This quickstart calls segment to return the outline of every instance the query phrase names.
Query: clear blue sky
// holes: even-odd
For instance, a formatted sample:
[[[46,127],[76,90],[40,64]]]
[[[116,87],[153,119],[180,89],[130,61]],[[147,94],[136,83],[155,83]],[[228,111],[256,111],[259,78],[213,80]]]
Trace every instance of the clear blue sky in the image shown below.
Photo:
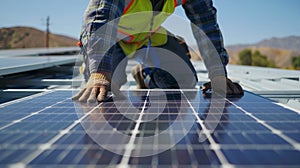
[[[219,24],[223,33],[226,45],[242,43],[251,43],[256,42],[262,39],[274,37],[282,37],[290,35],[300,35],[300,0],[214,0],[215,7],[218,9],[218,18]],[[51,20],[50,32],[67,35],[74,37],[78,37],[81,27],[83,15],[85,9],[88,3],[88,0],[1,0],[0,13],[0,27],[21,26],[29,26],[41,29],[45,29],[45,21],[47,16],[50,16]],[[178,10],[176,13],[181,15],[182,11]]]

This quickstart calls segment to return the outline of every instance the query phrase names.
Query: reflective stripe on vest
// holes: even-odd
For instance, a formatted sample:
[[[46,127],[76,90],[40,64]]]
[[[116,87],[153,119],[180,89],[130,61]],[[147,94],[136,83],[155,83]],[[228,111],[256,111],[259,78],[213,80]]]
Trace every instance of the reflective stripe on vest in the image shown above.
[[[131,6],[134,0],[125,0],[124,5],[125,3],[124,7],[125,6],[123,13],[124,15],[126,13]]]

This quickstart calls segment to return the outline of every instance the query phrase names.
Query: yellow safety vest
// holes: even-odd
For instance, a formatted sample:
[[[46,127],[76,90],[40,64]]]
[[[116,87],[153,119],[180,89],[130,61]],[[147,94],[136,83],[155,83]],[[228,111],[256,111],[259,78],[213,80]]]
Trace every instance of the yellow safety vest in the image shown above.
[[[118,33],[118,37],[122,39],[119,42],[119,43],[125,54],[129,57],[133,56],[136,50],[148,44],[150,33],[150,27],[151,27],[151,46],[160,46],[167,43],[167,31],[160,26],[165,20],[168,16],[174,12],[175,8],[178,4],[176,0],[167,0],[163,6],[161,12],[153,17],[153,9],[152,4],[150,0],[131,0],[125,7],[123,14],[119,21]],[[152,22],[152,28],[151,24]]]

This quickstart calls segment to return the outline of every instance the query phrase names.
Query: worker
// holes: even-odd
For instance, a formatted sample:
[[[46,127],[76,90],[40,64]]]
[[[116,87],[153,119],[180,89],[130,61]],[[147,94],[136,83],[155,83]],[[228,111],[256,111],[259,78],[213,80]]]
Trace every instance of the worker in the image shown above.
[[[223,44],[222,35],[216,20],[216,10],[213,5],[212,0],[114,0],[90,0],[89,4],[85,13],[83,29],[80,38],[87,63],[87,69],[85,73],[89,78],[85,87],[73,97],[73,100],[78,100],[82,102],[100,102],[108,100],[108,92],[113,88],[119,89],[126,81],[126,74],[125,70],[128,58],[133,57],[141,61],[132,69],[132,74],[137,84],[138,89],[160,88],[165,89],[182,88],[194,88],[198,81],[196,72],[190,60],[187,47],[181,38],[177,38],[161,26],[160,26],[167,17],[165,14],[169,15],[173,13],[176,7],[181,5],[190,21],[197,27],[203,31],[213,45],[221,62],[222,68],[207,67],[209,71],[209,77],[213,82],[206,83],[202,86],[203,92],[210,90],[213,84],[222,81],[226,83],[226,94],[239,95],[243,94],[243,90],[239,84],[233,82],[227,78],[226,65],[228,64],[229,58]],[[176,67],[178,62],[174,63],[173,59],[164,56],[165,50],[172,51],[175,59],[176,55],[185,65],[181,68]],[[196,35],[195,29],[193,30],[194,36],[199,45],[200,37]],[[212,61],[212,59],[204,59],[205,64]],[[201,54],[205,55],[205,52],[199,46]],[[150,16],[148,11],[155,11]],[[149,29],[140,32],[142,28]],[[172,73],[171,75],[168,68],[171,68]],[[140,14],[137,12],[145,12]],[[150,64],[153,66],[146,66]]]

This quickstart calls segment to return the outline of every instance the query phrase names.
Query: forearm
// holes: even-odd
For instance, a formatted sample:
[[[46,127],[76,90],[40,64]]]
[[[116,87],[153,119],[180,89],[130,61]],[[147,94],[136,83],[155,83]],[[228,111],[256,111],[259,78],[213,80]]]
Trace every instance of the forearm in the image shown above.
[[[228,63],[229,58],[226,50],[224,46],[222,34],[218,25],[216,17],[216,10],[213,6],[212,0],[188,0],[184,6],[183,6],[188,17],[193,24],[192,29],[202,56],[204,60],[206,65],[211,66],[206,68],[211,68],[210,75],[219,76],[224,74],[227,75],[226,69],[225,67]],[[215,49],[217,53],[223,69],[220,69],[220,66],[216,66],[217,62],[216,58],[212,57],[214,53],[213,49]],[[206,37],[209,40],[205,40]]]
[[[124,7],[123,1],[115,0],[91,0],[85,12],[84,21],[83,25],[80,39],[84,46],[85,51],[89,61],[89,69],[91,73],[100,72],[111,72],[111,67],[112,54],[113,50],[112,47],[116,42],[117,22],[110,22],[121,16],[123,11]]]

